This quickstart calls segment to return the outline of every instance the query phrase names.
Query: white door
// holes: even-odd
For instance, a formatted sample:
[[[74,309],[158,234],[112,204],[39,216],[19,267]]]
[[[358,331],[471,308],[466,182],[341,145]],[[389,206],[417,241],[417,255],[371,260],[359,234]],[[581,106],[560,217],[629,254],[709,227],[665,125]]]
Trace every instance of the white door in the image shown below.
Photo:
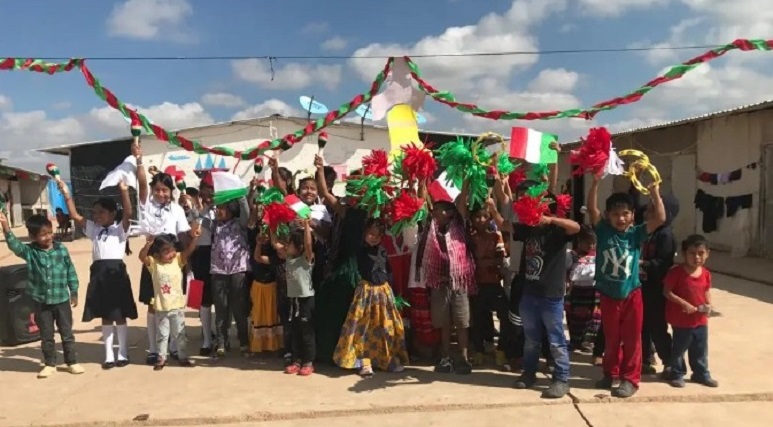
[[[773,145],[765,145],[762,169],[763,191],[761,194],[764,194],[764,203],[759,204],[762,208],[761,217],[765,219],[761,223],[761,234],[764,238],[761,243],[763,255],[768,258],[773,258]]]
[[[696,233],[697,226],[696,221],[696,211],[693,203],[697,189],[696,154],[687,154],[674,157],[672,161],[671,178],[671,189],[673,194],[680,203],[679,213],[672,225],[676,239],[680,241],[692,234]]]

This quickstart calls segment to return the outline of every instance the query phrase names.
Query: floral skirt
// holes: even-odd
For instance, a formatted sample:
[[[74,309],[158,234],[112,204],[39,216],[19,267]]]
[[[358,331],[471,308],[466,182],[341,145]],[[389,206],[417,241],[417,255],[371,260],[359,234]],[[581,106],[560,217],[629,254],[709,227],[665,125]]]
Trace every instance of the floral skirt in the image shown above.
[[[283,342],[283,330],[277,310],[277,287],[275,282],[269,283],[265,283],[254,281],[251,286],[250,295],[252,306],[250,316],[250,351],[254,353],[278,351],[282,346]]]
[[[346,369],[355,369],[367,365],[383,370],[390,370],[397,366],[397,362],[405,365],[408,361],[404,328],[401,316],[395,305],[393,292],[389,284],[374,285],[364,281],[355,289],[355,294],[339,338],[333,357],[334,362],[339,366]]]

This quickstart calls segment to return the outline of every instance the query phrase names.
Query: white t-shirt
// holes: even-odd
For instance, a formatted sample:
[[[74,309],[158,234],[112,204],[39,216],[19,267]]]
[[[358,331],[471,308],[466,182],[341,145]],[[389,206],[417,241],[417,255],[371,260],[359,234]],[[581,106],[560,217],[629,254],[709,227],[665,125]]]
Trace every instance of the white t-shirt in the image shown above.
[[[143,217],[146,223],[153,224],[153,235],[166,234],[171,234],[176,235],[190,231],[191,228],[189,224],[184,209],[178,204],[173,202],[169,204],[162,205],[154,201],[151,196],[149,202],[140,205]]]
[[[128,237],[122,223],[115,223],[110,226],[106,227],[97,224],[91,220],[86,220],[85,233],[92,242],[93,245],[92,254],[93,261],[106,260],[123,260],[125,255],[126,242]]]

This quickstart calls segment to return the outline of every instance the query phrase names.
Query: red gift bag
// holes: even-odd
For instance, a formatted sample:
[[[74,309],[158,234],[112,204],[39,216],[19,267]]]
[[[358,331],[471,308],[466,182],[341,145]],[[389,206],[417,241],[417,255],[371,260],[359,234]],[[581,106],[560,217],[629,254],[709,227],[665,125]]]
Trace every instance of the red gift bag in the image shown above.
[[[192,309],[196,309],[197,310],[201,308],[203,293],[204,282],[200,280],[192,279],[188,281],[187,298],[187,306]]]

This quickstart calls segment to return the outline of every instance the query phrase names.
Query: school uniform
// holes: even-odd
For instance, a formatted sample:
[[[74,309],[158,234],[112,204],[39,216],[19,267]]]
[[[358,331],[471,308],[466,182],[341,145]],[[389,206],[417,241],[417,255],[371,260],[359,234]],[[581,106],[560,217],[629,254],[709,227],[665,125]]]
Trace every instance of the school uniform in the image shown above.
[[[85,233],[92,242],[92,256],[93,262],[90,268],[90,276],[83,313],[83,321],[88,322],[97,319],[112,321],[122,321],[126,319],[137,319],[138,315],[130,280],[124,261],[126,243],[128,238],[126,231],[121,223],[115,223],[105,227],[88,220],[85,229]]]

